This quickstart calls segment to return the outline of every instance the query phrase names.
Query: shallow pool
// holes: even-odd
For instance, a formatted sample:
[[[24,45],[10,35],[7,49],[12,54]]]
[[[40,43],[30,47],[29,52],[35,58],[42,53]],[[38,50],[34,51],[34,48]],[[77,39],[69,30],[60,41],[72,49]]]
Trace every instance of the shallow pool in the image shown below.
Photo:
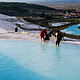
[[[76,25],[69,26],[67,29],[62,30],[62,32],[66,32],[67,33],[76,35],[80,35],[80,29],[77,27],[80,26],[80,24],[78,24]]]
[[[51,27],[52,26],[60,26],[64,24],[60,23],[52,23]]]
[[[71,23],[69,22],[61,22],[57,23],[50,23],[52,27],[53,26],[60,26],[65,25]]]
[[[69,44],[61,43],[60,47],[55,47],[53,42],[48,42],[50,43],[44,42],[46,43],[36,42],[19,41],[0,41],[0,80],[79,80],[80,78],[80,46]]]

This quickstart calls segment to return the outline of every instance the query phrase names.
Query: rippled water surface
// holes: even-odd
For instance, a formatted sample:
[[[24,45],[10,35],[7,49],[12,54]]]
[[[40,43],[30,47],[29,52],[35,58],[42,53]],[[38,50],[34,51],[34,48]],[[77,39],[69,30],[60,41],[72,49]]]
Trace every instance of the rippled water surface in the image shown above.
[[[53,42],[47,43],[48,42],[43,43],[39,42],[35,42],[19,41],[0,41],[0,80],[79,80],[80,78],[80,46],[69,44],[61,43],[60,47],[55,47]]]

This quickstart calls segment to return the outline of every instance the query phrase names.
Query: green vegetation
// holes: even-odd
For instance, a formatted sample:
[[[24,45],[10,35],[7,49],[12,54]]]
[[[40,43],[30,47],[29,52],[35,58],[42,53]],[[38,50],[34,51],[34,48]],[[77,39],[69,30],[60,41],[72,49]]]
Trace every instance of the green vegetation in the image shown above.
[[[64,33],[66,37],[68,37],[74,39],[80,39],[80,36],[75,35],[71,34]]]
[[[37,14],[40,14],[42,12],[49,12],[50,13],[56,11],[56,9],[51,8],[44,6],[33,4],[22,3],[14,2],[0,2],[0,13],[3,14],[4,14],[12,16],[16,16],[23,17],[27,16],[27,17],[32,16],[36,17],[34,16],[40,16]]]
[[[80,19],[72,19],[69,21],[73,24],[79,24],[80,23]]]
[[[56,22],[54,23],[59,22],[66,22],[66,19],[62,18],[56,17],[55,18],[50,16],[51,17],[46,18],[48,17],[40,18],[42,17],[31,17],[33,18],[22,17],[23,19],[29,22],[39,25],[44,27],[45,26],[49,28],[52,28],[52,26],[49,26],[49,22]],[[55,28],[55,27],[54,26],[54,28]]]

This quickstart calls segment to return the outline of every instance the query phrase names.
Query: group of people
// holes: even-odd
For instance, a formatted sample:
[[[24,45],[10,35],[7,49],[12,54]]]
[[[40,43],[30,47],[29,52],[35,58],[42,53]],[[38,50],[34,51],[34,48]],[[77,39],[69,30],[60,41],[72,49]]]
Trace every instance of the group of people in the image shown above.
[[[44,40],[42,41],[49,40],[52,38],[51,35],[55,36],[55,40],[56,42],[55,46],[58,46],[59,47],[60,42],[62,39],[63,37],[64,39],[62,32],[61,34],[60,30],[58,30],[54,33],[53,29],[50,30],[48,34],[46,30],[47,29],[43,29],[40,33],[41,41]],[[16,26],[15,31],[16,32],[18,32],[18,28]]]
[[[55,46],[58,46],[59,47],[60,42],[62,39],[63,37],[64,39],[62,32],[61,34],[60,30],[57,30],[54,34],[52,28],[48,34],[47,33],[46,29],[43,29],[40,33],[41,41],[44,40],[42,41],[49,40],[51,39],[51,35],[55,36],[55,40],[56,42]]]

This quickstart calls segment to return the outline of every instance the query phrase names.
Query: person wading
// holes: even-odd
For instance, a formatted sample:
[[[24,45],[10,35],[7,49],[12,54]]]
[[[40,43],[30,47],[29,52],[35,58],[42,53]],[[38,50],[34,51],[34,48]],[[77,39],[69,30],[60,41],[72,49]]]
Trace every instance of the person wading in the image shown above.
[[[43,41],[45,41],[44,36],[46,36],[46,32],[47,34],[46,29],[44,29],[40,32],[41,42],[43,38]]]
[[[55,39],[56,43],[55,46],[58,46],[58,48],[61,40],[61,34],[59,29],[55,34],[56,40]]]

